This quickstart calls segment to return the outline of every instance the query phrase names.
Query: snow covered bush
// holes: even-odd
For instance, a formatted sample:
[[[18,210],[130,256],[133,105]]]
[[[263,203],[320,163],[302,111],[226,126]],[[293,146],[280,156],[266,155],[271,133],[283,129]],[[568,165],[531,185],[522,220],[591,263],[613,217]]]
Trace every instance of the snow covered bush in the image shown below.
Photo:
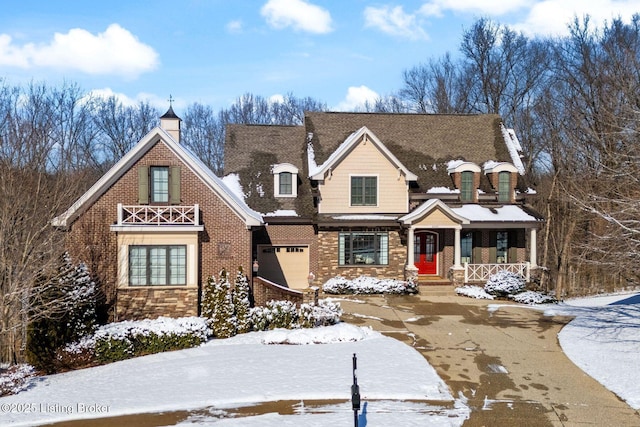
[[[342,310],[339,303],[333,302],[326,300],[319,300],[317,305],[307,304],[302,304],[299,311],[298,319],[301,328],[311,328],[323,326],[328,326],[336,324],[340,322],[340,318],[342,314]]]
[[[30,383],[30,379],[36,375],[36,372],[32,365],[24,364],[18,364],[16,365],[0,365],[0,397],[18,393],[29,388]]]
[[[266,303],[264,307],[253,307],[250,312],[251,322],[253,326],[253,330],[261,331],[279,328],[292,329],[299,327],[298,322],[298,313],[295,303],[288,301],[278,301],[274,300]]]
[[[27,342],[27,360],[37,369],[50,373],[54,373],[59,369],[57,355],[66,344],[78,340],[84,336],[92,333],[96,326],[96,287],[85,264],[81,263],[75,266],[68,253],[64,253],[61,258],[56,272],[44,272],[37,280],[43,284],[37,287],[43,291],[35,296],[31,304],[33,308],[31,315],[32,320],[28,327]]]
[[[509,296],[511,297],[509,298],[516,302],[526,304],[539,304],[556,303],[557,301],[554,297],[539,292],[533,291],[525,291],[518,294]]]
[[[98,329],[94,335],[95,345],[95,354],[98,361],[104,363],[127,359],[133,357],[167,351],[189,348],[199,345],[208,339],[212,332],[207,324],[207,320],[199,317],[185,317],[176,319],[163,317],[154,320],[126,321],[104,325]]]
[[[458,295],[461,295],[473,298],[480,299],[484,299],[493,300],[494,296],[486,292],[484,288],[479,286],[471,285],[465,285],[456,288],[455,291]]]
[[[525,280],[521,275],[504,270],[502,270],[492,275],[491,275],[484,286],[484,290],[489,294],[500,297],[505,297],[519,293],[525,290]]]
[[[350,280],[342,276],[335,276],[323,284],[323,292],[330,294],[414,294],[418,292],[418,288],[416,283],[412,281],[405,281],[394,279],[376,278],[368,276],[360,276],[354,279]]]

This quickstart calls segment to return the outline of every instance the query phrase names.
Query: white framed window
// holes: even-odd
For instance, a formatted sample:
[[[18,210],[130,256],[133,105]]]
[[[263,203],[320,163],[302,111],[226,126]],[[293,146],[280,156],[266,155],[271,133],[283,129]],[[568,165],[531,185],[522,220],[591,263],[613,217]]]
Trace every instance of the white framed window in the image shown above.
[[[388,242],[389,240],[387,232],[341,232],[339,235],[339,245],[338,249],[339,259],[339,265],[343,266],[352,265],[388,265]]]
[[[161,166],[152,166],[150,169],[150,189],[151,203],[169,203],[169,167]]]
[[[351,176],[350,183],[350,206],[377,206],[378,202],[378,176]]]
[[[129,248],[129,286],[175,286],[187,284],[187,266],[186,245],[131,245]]]
[[[498,172],[498,201],[503,202],[511,202],[512,197],[513,187],[511,184],[511,172],[506,171]]]
[[[272,171],[274,178],[274,197],[297,197],[298,168],[288,163],[284,163],[273,166]]]

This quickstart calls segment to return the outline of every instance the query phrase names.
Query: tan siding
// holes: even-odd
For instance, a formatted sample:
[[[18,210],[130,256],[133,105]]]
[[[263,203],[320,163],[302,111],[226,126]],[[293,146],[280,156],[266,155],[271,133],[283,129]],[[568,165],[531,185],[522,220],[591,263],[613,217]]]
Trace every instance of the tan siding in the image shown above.
[[[429,227],[456,226],[459,224],[454,221],[441,210],[439,209],[434,209],[430,214],[414,225],[414,226],[418,227],[422,226]]]
[[[354,214],[377,213],[408,213],[408,188],[404,177],[400,176],[398,171],[373,143],[369,141],[365,143],[360,142],[336,167],[320,186],[321,201],[319,207],[319,213],[345,213]],[[378,176],[378,206],[350,206],[350,176]]]

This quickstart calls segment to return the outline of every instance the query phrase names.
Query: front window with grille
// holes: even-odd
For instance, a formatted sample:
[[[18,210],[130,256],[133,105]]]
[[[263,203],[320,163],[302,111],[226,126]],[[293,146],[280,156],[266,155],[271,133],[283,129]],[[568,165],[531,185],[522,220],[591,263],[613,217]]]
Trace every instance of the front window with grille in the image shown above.
[[[464,263],[473,263],[472,255],[473,257],[473,234],[470,230],[461,234],[461,261],[464,265]]]
[[[129,284],[132,286],[152,286],[175,285],[186,285],[186,246],[182,245],[137,245],[135,246],[129,246]]]
[[[292,178],[292,173],[288,172],[281,172],[279,175],[279,195],[293,195]]]
[[[388,233],[384,232],[343,232],[339,234],[339,246],[338,250],[339,260],[339,265],[356,265],[360,264],[371,265],[388,265]]]

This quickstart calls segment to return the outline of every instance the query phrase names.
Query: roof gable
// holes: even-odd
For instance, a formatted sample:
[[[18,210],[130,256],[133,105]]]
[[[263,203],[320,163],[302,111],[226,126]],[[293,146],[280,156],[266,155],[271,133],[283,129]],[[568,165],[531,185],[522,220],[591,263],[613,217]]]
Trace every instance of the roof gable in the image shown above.
[[[147,134],[65,212],[52,220],[52,225],[58,227],[66,227],[83,213],[94,203],[140,159],[158,142],[162,143],[170,149],[172,153],[226,203],[238,217],[242,219],[247,226],[259,225],[263,223],[262,216],[251,209],[212,172],[201,160],[185,147],[177,143],[170,134],[160,127],[156,127]]]
[[[405,180],[410,181],[415,181],[418,177],[407,169],[389,149],[382,143],[378,137],[365,126],[362,127],[350,135],[345,140],[329,157],[322,165],[317,165],[314,158],[309,158],[309,174],[311,179],[318,180],[323,180],[332,168],[334,168],[345,158],[346,158],[361,141],[370,142],[380,151],[387,160],[405,176]],[[313,149],[307,152],[312,153]]]

